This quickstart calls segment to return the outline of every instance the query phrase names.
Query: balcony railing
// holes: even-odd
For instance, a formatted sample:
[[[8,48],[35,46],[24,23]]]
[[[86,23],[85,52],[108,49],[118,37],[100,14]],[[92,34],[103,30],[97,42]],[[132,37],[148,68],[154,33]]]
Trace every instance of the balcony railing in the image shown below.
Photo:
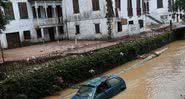
[[[34,23],[35,21],[35,25],[40,26],[45,26],[52,25],[63,24],[63,17],[56,17],[54,18],[48,18],[40,19],[40,18],[35,20]]]

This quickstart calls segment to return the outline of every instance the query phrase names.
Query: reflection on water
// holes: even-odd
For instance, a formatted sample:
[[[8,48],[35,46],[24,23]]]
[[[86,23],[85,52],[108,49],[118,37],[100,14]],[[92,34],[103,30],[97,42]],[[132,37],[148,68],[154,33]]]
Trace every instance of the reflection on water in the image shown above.
[[[160,56],[154,59],[147,62],[139,67],[135,69],[120,75],[120,77],[124,78],[126,82],[127,86],[127,89],[116,96],[112,98],[115,99],[183,99],[182,96],[185,95],[185,41],[179,41],[172,43],[164,47],[168,47],[169,49],[164,53]],[[141,60],[137,60],[130,62],[112,70],[108,72],[104,74],[114,74],[136,63]],[[60,97],[68,94],[74,90],[69,89],[61,93]],[[59,95],[54,97],[48,97],[45,99],[59,99]]]

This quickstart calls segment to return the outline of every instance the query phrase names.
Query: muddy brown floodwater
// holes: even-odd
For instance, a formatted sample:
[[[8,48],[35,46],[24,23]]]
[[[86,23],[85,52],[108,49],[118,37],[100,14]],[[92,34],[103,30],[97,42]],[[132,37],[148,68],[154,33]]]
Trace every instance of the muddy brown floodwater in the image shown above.
[[[166,51],[158,57],[155,58],[143,64],[136,68],[125,73],[120,75],[123,79],[125,79],[127,85],[127,89],[124,91],[118,94],[117,96],[113,97],[113,99],[184,99],[183,96],[185,96],[185,40],[181,41],[177,41],[163,47],[164,48],[168,47],[168,50]],[[142,60],[135,60],[131,62],[130,62],[112,70],[105,73],[106,74],[112,74],[116,73],[137,63]],[[72,92],[74,92],[74,90],[70,89],[65,90],[67,91],[61,92],[60,96],[55,96],[44,98],[47,99],[63,99],[63,96],[65,96]],[[66,98],[69,99],[70,97]]]

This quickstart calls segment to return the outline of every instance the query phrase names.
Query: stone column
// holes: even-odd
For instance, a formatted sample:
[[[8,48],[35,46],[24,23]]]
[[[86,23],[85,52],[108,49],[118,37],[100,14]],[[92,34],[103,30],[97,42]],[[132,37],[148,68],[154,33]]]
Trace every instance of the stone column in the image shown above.
[[[38,25],[39,25],[39,21],[38,14],[38,6],[36,0],[35,3],[35,8],[37,20]]]
[[[54,17],[57,17],[57,15],[56,12],[57,14],[56,9],[56,4],[54,0],[53,2],[53,7],[52,5],[54,12]]]
[[[41,32],[43,43],[45,41],[44,28],[41,28]]]
[[[56,36],[58,42],[59,40],[59,30],[57,25],[56,27]]]
[[[46,18],[48,18],[47,7],[46,1],[45,3],[44,1],[44,6]]]

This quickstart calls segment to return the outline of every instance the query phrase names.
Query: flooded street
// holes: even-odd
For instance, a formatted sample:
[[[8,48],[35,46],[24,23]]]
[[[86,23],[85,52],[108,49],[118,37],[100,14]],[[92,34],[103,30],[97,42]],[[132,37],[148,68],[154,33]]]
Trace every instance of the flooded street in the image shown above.
[[[139,67],[124,74],[120,76],[126,80],[127,85],[127,89],[116,96],[112,99],[161,99],[185,99],[181,97],[181,95],[185,95],[185,41],[179,41],[170,44],[164,47],[169,47],[169,49],[164,53],[160,56],[149,61]]]
[[[169,48],[165,52],[158,57],[155,58],[141,65],[134,69],[120,75],[118,75],[124,79],[125,79],[127,85],[127,89],[116,96],[112,98],[115,99],[184,99],[182,98],[183,94],[185,97],[185,41],[177,41],[163,47],[164,48]],[[105,73],[106,74],[114,74],[119,72],[143,60],[135,60],[131,62],[130,62],[112,70]],[[74,90],[70,89],[69,89],[64,92],[61,93],[60,96],[48,97],[45,99],[61,99],[65,98],[63,96],[69,95],[70,92],[74,92]]]

